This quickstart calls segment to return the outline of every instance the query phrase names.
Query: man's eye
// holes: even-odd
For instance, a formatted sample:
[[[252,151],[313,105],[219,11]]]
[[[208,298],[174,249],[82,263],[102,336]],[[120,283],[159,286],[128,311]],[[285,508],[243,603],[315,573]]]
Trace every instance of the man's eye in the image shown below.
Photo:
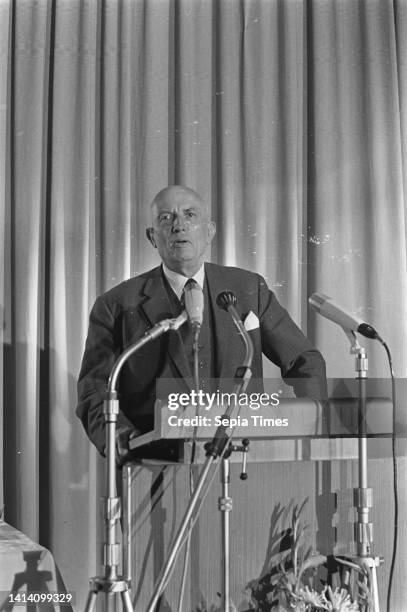
[[[162,222],[167,222],[171,220],[172,216],[170,213],[159,216],[159,221]]]
[[[197,214],[193,211],[187,211],[187,215],[189,218],[197,216],[195,215]]]

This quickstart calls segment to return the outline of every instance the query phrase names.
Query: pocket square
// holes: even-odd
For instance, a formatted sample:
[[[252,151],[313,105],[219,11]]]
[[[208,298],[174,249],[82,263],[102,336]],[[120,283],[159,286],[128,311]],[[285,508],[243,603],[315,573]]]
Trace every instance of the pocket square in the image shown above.
[[[257,316],[251,311],[250,311],[246,317],[244,321],[244,326],[246,330],[247,331],[249,331],[259,328],[259,320]]]

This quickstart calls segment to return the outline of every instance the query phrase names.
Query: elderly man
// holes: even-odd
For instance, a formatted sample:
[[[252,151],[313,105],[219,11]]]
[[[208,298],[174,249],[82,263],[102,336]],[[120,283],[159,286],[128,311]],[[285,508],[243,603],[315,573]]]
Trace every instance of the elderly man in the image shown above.
[[[201,380],[233,378],[236,368],[242,363],[244,347],[229,314],[216,306],[216,296],[224,289],[232,290],[237,298],[237,309],[243,322],[250,312],[253,321],[250,332],[254,346],[253,379],[262,379],[262,353],[280,367],[282,376],[288,384],[292,383],[296,396],[325,396],[325,365],[323,359],[281,306],[261,276],[241,269],[204,263],[205,250],[215,236],[215,226],[203,201],[193,190],[180,186],[171,186],[159,192],[152,204],[152,227],[147,229],[147,237],[162,259],[162,265],[118,285],[97,299],[90,316],[89,331],[78,384],[79,401],[77,412],[91,440],[103,455],[105,444],[104,421],[102,404],[109,374],[117,357],[157,322],[180,314],[184,284],[192,277],[201,287],[204,294],[204,314],[200,337],[199,364]],[[156,397],[156,380],[161,379],[191,379],[191,346],[186,340],[182,329],[170,332],[148,344],[126,362],[120,378],[121,413],[118,424],[119,449],[124,452],[131,429],[142,433],[153,428],[153,410]]]

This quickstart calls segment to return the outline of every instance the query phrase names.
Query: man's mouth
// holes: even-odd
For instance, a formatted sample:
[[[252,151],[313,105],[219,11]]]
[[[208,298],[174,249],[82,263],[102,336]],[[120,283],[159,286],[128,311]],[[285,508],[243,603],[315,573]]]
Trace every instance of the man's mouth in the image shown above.
[[[177,247],[185,246],[186,245],[191,244],[191,242],[189,240],[185,239],[177,239],[172,242],[172,246]]]

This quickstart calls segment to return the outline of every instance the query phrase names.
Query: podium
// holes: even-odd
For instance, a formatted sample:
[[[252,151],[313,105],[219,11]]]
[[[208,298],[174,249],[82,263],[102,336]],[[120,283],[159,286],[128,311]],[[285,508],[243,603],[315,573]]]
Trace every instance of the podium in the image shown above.
[[[343,555],[352,552],[354,520],[353,489],[357,484],[357,398],[334,399],[325,404],[311,400],[283,400],[279,405],[240,413],[248,422],[241,423],[235,428],[233,439],[236,444],[249,437],[248,478],[244,483],[239,478],[241,456],[231,455],[231,493],[234,507],[230,517],[231,535],[231,597],[237,609],[242,611],[253,608],[248,584],[267,575],[273,560],[273,536],[289,527],[289,508],[308,499],[303,518],[308,527],[309,544],[323,555]],[[216,429],[216,418],[223,415],[223,407],[215,407],[198,415],[212,420],[195,424],[196,406],[174,411],[157,402],[155,409],[155,430],[133,440],[131,446],[135,459],[124,467],[124,539],[131,564],[132,592],[136,609],[145,610],[154,584],[167,552],[168,546],[188,501],[190,469],[196,475],[204,458],[203,442],[211,439]],[[367,402],[368,463],[369,481],[374,493],[374,547],[386,559],[378,574],[381,606],[384,610],[392,546],[392,521],[393,509],[391,445],[392,407],[389,399],[371,398]],[[183,610],[215,610],[219,605],[220,575],[220,519],[218,510],[219,478],[216,476],[192,534],[191,552]],[[393,587],[392,612],[404,612],[407,597],[405,544],[407,540],[407,528],[402,522],[399,526],[399,546]],[[158,609],[175,612],[181,579],[183,551],[172,576]],[[399,474],[405,474],[407,418],[404,413],[397,415],[398,459]],[[400,517],[407,508],[406,490],[399,487]],[[275,512],[285,507],[288,511],[274,524]],[[196,442],[195,465],[191,466],[192,439]],[[126,512],[126,506],[130,500],[133,510]],[[182,420],[173,425],[174,417]]]

